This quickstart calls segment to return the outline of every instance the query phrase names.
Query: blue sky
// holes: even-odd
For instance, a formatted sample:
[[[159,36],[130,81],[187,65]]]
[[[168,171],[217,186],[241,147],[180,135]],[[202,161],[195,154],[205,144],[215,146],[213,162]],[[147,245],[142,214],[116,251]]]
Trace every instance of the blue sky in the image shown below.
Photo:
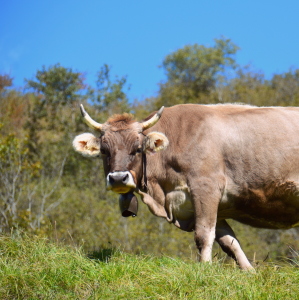
[[[290,67],[299,68],[299,0],[272,1],[258,0],[212,0],[208,1],[194,0],[174,1],[164,0],[139,1],[104,0],[38,0],[2,0],[0,14],[0,73],[7,73],[14,78],[14,86],[19,87],[24,86],[24,78],[31,79],[43,65],[47,67],[59,63],[74,70],[86,73],[87,83],[95,86],[96,74],[104,63],[112,66],[112,75],[126,76],[131,87],[129,94],[130,99],[143,99],[156,93],[158,89],[158,83],[165,79],[162,68],[158,68],[166,55],[188,44],[213,45],[213,40],[222,36],[229,38],[240,47],[236,58],[238,63],[242,65],[251,64],[255,70],[260,70],[269,77],[273,74],[288,71]]]

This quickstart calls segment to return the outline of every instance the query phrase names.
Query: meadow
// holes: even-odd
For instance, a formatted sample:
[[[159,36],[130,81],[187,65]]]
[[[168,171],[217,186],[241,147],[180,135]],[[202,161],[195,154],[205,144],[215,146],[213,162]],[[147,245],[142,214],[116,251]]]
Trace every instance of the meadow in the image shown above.
[[[261,263],[256,266],[256,272],[245,272],[240,270],[232,263],[228,263],[224,260],[215,260],[212,264],[206,263],[202,264],[186,259],[140,254],[130,254],[114,249],[101,249],[88,254],[78,247],[61,245],[57,242],[45,238],[15,234],[0,237],[0,299],[223,299],[299,299],[299,260],[285,261],[273,263]]]

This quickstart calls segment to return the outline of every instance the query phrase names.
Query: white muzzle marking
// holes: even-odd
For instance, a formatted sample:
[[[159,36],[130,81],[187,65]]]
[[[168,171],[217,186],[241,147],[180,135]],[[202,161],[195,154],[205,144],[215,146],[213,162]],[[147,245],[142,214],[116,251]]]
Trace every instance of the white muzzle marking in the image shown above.
[[[123,171],[125,172],[119,171],[115,172],[111,172],[108,174],[106,178],[107,190],[111,190],[116,192],[119,193],[126,193],[132,189],[134,188],[135,190],[136,186],[132,174],[128,171]],[[116,187],[112,184],[111,183],[111,178],[115,177],[115,176],[124,178],[127,176],[126,182],[123,183],[123,187],[122,187],[118,185]]]

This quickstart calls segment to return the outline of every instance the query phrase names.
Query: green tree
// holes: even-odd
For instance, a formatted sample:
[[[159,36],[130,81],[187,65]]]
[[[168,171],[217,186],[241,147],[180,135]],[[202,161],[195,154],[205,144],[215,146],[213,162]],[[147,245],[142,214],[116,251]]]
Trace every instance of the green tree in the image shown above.
[[[79,72],[75,72],[70,68],[63,67],[59,64],[47,68],[43,65],[42,69],[37,71],[34,80],[26,80],[28,90],[34,92],[34,96],[29,106],[29,115],[27,123],[31,152],[48,156],[47,150],[53,152],[55,148],[57,153],[61,153],[61,149],[65,149],[65,147],[71,138],[73,132],[77,130],[80,123],[80,116],[78,112],[79,103],[86,99],[85,93],[86,87],[84,83],[84,76]],[[49,155],[48,161],[52,158]],[[49,149],[51,145],[53,148]]]
[[[63,67],[59,64],[47,68],[43,65],[42,70],[38,70],[35,76],[35,80],[25,80],[27,84],[27,88],[33,90],[38,97],[31,111],[31,115],[33,119],[44,120],[44,126],[47,125],[47,129],[59,129],[58,126],[68,126],[69,122],[71,119],[69,114],[65,115],[62,110],[63,106],[70,108],[70,112],[74,112],[78,105],[78,102],[83,100],[85,98],[83,93],[86,88],[84,81],[84,76],[79,72],[75,72],[70,68]]]
[[[13,77],[12,79],[8,74],[3,74],[2,76],[0,73],[0,91],[1,93],[8,87],[12,86],[13,81]]]
[[[13,78],[6,74],[0,76],[0,103],[1,109],[0,113],[1,133],[4,135],[14,134],[21,138],[25,136],[24,125],[27,120],[28,99],[27,95],[22,93],[16,89],[12,88],[13,82]]]
[[[221,38],[223,39],[215,39],[215,45],[211,47],[196,44],[192,45],[188,45],[166,56],[162,64],[168,80],[164,83],[160,84],[160,102],[166,105],[171,105],[180,103],[195,102],[200,101],[202,95],[209,94],[225,76],[225,72],[229,69],[234,69],[237,65],[235,61],[234,56],[239,48],[229,39]]]
[[[219,86],[209,95],[209,100],[212,102],[228,102],[235,103],[237,102],[260,106],[299,106],[299,70],[293,70],[280,74],[274,74],[272,78],[266,80],[264,73],[260,71],[255,71],[249,66],[244,67],[239,67],[233,78],[229,79],[225,85]]]
[[[274,93],[273,101],[272,105],[295,106],[299,106],[299,69],[291,70],[281,74],[275,74],[269,83]]]
[[[235,76],[228,81],[228,84],[222,86],[216,89],[218,94],[218,98],[220,102],[241,103],[253,105],[258,105],[263,106],[268,105],[272,105],[275,103],[271,103],[272,91],[263,73],[254,71],[249,65],[244,67],[239,67],[235,74]]]
[[[27,87],[32,88],[36,92],[44,96],[43,101],[48,104],[53,105],[57,105],[64,104],[62,105],[70,104],[77,101],[81,96],[80,91],[85,88],[83,75],[79,72],[74,72],[71,68],[67,68],[63,67],[59,64],[55,64],[57,65],[51,66],[47,69],[43,65],[42,70],[38,70],[36,74],[36,81],[32,80],[25,80],[27,83]]]
[[[101,112],[101,121],[105,121],[107,117],[113,114],[117,113],[121,113],[130,111],[130,107],[128,98],[124,90],[127,83],[127,78],[128,77],[124,76],[120,78],[116,76],[114,82],[111,78],[111,68],[105,63],[101,68],[97,75],[96,89],[90,89],[90,98],[94,104],[94,108],[99,112]]]

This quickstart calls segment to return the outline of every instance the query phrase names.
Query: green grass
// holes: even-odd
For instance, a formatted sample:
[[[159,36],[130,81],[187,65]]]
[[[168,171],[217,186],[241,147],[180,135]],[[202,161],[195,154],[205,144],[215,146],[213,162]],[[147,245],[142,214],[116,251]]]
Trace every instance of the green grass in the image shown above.
[[[227,265],[222,262],[218,262],[211,264],[201,264],[176,258],[139,255],[133,255],[107,249],[87,255],[79,249],[58,245],[45,239],[30,237],[0,237],[0,299],[231,299],[299,299],[299,273],[298,262],[292,265],[286,263],[280,266],[268,263],[258,267],[255,273],[243,272],[231,264]]]

